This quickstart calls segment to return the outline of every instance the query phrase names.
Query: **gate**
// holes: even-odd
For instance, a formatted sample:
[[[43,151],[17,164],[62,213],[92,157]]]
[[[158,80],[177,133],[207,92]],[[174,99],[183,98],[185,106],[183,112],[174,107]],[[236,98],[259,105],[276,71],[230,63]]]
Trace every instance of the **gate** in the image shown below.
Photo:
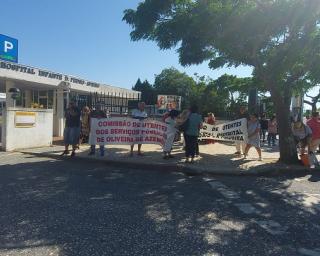
[[[75,100],[79,108],[82,109],[85,105],[92,109],[96,109],[98,108],[104,111],[109,114],[114,115],[120,115],[120,116],[129,114],[130,110],[137,108],[138,103],[140,100],[140,94],[136,95],[132,93],[125,93],[127,94],[121,93],[115,94],[107,93],[109,94],[97,93],[92,93],[89,95],[78,95]]]

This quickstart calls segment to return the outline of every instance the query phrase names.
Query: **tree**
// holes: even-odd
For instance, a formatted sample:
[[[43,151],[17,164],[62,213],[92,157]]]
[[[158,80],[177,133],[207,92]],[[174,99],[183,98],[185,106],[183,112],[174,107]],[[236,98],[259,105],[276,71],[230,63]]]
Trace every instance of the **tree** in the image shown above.
[[[299,89],[300,82],[310,75],[315,79],[319,79],[320,69],[320,30],[319,26],[320,18],[320,7],[319,0],[195,0],[147,0],[140,3],[136,10],[126,10],[123,19],[134,28],[131,34],[132,40],[139,40],[143,39],[155,41],[161,49],[178,48],[179,60],[182,65],[198,64],[209,59],[209,66],[213,69],[225,66],[232,66],[247,65],[254,68],[253,74],[271,94],[278,120],[280,140],[280,160],[287,163],[297,161],[297,155],[290,124],[290,111],[291,97],[294,91]]]
[[[155,105],[156,103],[156,93],[152,85],[146,80],[142,83],[139,77],[136,83],[132,88],[133,90],[140,91],[141,93],[141,101],[145,102],[148,105]]]
[[[193,78],[189,76],[185,73],[183,73],[172,67],[173,68],[164,69],[160,74],[155,76],[154,88],[157,94],[175,95],[182,96],[183,100],[183,107],[188,107],[191,103],[191,99],[195,92],[196,84]]]

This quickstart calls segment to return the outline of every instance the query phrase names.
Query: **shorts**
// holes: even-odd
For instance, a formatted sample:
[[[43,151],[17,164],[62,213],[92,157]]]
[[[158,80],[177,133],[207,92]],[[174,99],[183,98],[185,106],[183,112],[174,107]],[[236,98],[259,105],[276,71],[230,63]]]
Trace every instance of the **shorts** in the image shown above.
[[[79,143],[80,133],[80,127],[65,127],[64,132],[64,143],[67,145],[77,145]]]

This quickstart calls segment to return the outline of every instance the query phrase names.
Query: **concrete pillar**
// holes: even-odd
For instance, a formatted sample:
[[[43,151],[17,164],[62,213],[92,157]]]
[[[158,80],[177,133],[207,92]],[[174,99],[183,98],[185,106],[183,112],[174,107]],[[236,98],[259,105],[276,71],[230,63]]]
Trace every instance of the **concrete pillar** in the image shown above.
[[[64,126],[64,92],[63,88],[58,88],[56,92],[57,101],[56,112],[54,123],[54,128],[55,126],[54,132],[54,136],[61,137],[63,136]]]
[[[9,80],[6,80],[5,84],[6,86],[6,107],[14,107],[14,101],[11,96],[12,96],[11,93],[9,93],[10,88],[14,88],[15,86],[14,82]]]
[[[26,108],[30,108],[31,107],[32,99],[32,94],[31,90],[25,90],[25,106]]]

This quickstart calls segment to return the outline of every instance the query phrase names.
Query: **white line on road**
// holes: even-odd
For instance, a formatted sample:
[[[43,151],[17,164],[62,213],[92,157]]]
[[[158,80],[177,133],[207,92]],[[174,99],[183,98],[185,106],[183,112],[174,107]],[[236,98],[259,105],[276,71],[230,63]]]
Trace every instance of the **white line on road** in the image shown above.
[[[282,226],[277,222],[272,220],[268,220],[266,221],[252,221],[254,222],[260,226],[260,227],[264,229],[269,233],[273,235],[281,235],[285,233],[288,228],[284,226]]]
[[[218,190],[225,198],[230,199],[240,199],[240,198],[239,194],[231,190],[223,184],[220,182],[216,181],[213,181],[209,182],[210,186],[214,189]]]
[[[235,203],[234,205],[241,211],[246,214],[256,214],[258,215],[262,213],[254,207],[254,206],[249,203]]]
[[[303,248],[300,248],[298,251],[300,254],[308,256],[320,256],[320,249],[316,249],[312,250]]]
[[[252,222],[258,225],[262,228],[269,233],[273,235],[281,235],[287,232],[288,226],[283,226],[277,222],[272,220],[252,220]],[[225,198],[230,199],[241,199],[239,194],[230,189],[222,183],[218,181],[210,181],[209,184],[212,188],[220,192]],[[262,219],[272,217],[267,214],[263,214],[256,208],[252,204],[244,202],[240,203],[232,202],[231,203],[241,211],[246,214],[253,214]],[[268,203],[263,203],[264,199],[256,194],[255,192],[251,191],[246,194],[253,195],[255,199],[258,199],[263,202],[258,202],[258,206],[260,204],[262,208],[266,208],[271,205]]]

